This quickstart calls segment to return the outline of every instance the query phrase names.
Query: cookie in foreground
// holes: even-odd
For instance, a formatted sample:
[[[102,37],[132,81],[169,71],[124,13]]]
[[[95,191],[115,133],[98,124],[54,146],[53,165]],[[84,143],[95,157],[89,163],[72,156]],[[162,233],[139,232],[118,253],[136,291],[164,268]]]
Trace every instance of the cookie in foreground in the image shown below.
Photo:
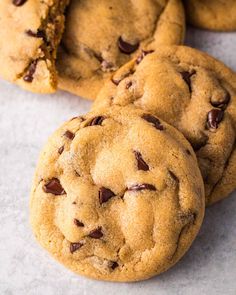
[[[176,263],[188,249],[197,235],[203,219],[205,203],[203,183],[193,150],[182,134],[168,124],[147,112],[131,107],[115,107],[97,112],[92,112],[82,117],[74,118],[63,125],[51,136],[42,153],[37,167],[31,195],[30,212],[33,231],[40,244],[55,258],[74,272],[96,279],[112,281],[135,281],[147,279],[165,271]]]
[[[195,151],[205,184],[206,201],[208,205],[227,197],[236,187],[236,152],[235,148],[236,130],[236,74],[221,62],[198,50],[183,46],[171,46],[157,49],[154,53],[143,52],[140,56],[124,66],[114,74],[112,78],[103,88],[94,104],[93,109],[115,105],[134,105],[148,111],[161,118],[182,132],[190,142]]]

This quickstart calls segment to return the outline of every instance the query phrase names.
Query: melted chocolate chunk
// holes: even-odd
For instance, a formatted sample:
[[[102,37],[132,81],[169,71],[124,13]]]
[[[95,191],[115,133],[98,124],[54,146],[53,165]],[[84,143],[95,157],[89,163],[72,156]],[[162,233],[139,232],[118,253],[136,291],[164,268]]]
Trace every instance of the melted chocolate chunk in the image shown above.
[[[40,30],[36,31],[38,32],[34,32],[31,30],[27,30],[26,33],[28,35],[31,37],[38,38],[42,38],[45,42],[46,40],[46,35],[44,31]]]
[[[140,64],[142,60],[143,60],[145,56],[154,52],[154,50],[150,50],[148,51],[142,50],[141,54],[140,54],[136,60],[136,63],[139,64]]]
[[[131,44],[123,40],[121,36],[120,36],[118,40],[118,46],[121,52],[125,54],[130,54],[136,51],[137,50],[139,46],[139,42],[135,44]]]
[[[227,92],[226,96],[221,100],[219,101],[211,101],[211,105],[217,108],[219,108],[223,110],[225,110],[226,109],[228,104],[229,104],[231,98],[229,93]]]
[[[213,109],[208,113],[207,118],[207,126],[208,128],[217,129],[219,124],[222,120],[224,116],[224,112],[221,110],[217,109]]]
[[[102,236],[103,238],[102,227],[98,227],[98,228],[91,231],[88,236],[94,239],[100,239]]]
[[[169,169],[169,173],[172,178],[173,179],[177,182],[179,182],[179,178],[171,171]]]
[[[155,128],[162,131],[163,129],[164,131],[164,128],[159,119],[149,114],[145,114],[141,117],[148,122],[153,124]]]
[[[77,219],[74,219],[74,224],[79,227],[84,227],[84,223],[83,223]]]
[[[148,184],[144,183],[146,184],[139,184],[133,185],[127,189],[129,190],[127,191],[136,191],[147,190],[156,191],[156,190],[155,186],[151,185],[152,184]]]
[[[117,87],[119,84],[122,80],[116,80],[113,78],[111,78],[112,83],[116,85]]]
[[[86,126],[91,126],[102,125],[102,123],[105,119],[106,118],[102,116],[98,116],[94,118],[88,123],[89,124]]]
[[[144,160],[142,157],[141,153],[137,151],[134,151],[135,157],[137,161],[138,166],[138,170],[148,171],[149,170],[149,166],[148,165]]]
[[[71,140],[73,140],[75,136],[75,134],[68,130],[64,133],[64,136]]]
[[[58,149],[58,153],[61,154],[62,154],[64,150],[64,146],[62,146]]]
[[[132,81],[129,81],[126,86],[126,89],[129,89],[132,85],[133,84]]]
[[[117,262],[113,261],[110,261],[109,264],[109,269],[110,267],[113,271],[114,270],[119,266]]]
[[[190,149],[189,151],[187,148],[186,153],[189,155],[191,155]]]
[[[192,71],[192,73],[188,72],[189,71],[184,71],[180,73],[184,81],[185,81],[189,88],[189,91],[192,92],[191,82],[191,78],[195,73],[196,75],[196,71],[194,71],[196,70]]]
[[[13,0],[12,3],[16,6],[21,6],[28,0]]]
[[[70,251],[72,254],[76,251],[80,249],[83,245],[82,243],[71,243],[70,246]]]
[[[114,64],[106,60],[103,60],[101,63],[101,65],[102,69],[106,71],[110,71],[110,70],[114,69]]]
[[[29,67],[28,70],[27,74],[23,77],[23,80],[26,82],[30,83],[32,82],[34,77],[33,77],[36,70],[37,65],[38,61],[39,60],[36,60],[32,62]]]
[[[106,203],[109,199],[115,196],[115,195],[110,189],[103,187],[101,187],[99,191],[99,200],[100,204]]]
[[[208,142],[209,138],[206,134],[202,133],[200,137],[199,137],[197,141],[191,141],[191,144],[195,152],[199,151],[199,150],[205,146],[206,146],[207,142]]]
[[[65,191],[60,183],[60,181],[56,178],[54,178],[52,179],[43,186],[43,189],[45,193],[50,193],[56,195],[61,195],[65,194]]]
[[[193,212],[181,212],[179,216],[179,218],[181,222],[187,224],[185,223],[190,223],[190,222],[194,223],[197,217],[197,213]]]

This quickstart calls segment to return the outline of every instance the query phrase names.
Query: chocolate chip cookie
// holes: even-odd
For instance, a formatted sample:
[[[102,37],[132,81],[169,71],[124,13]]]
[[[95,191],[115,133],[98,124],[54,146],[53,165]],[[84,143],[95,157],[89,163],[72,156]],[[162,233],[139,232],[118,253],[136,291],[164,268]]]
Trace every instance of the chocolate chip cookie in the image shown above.
[[[183,46],[171,46],[156,50],[155,53],[143,52],[140,56],[127,64],[116,73],[100,93],[94,105],[95,109],[102,106],[119,105],[123,106],[133,104],[158,116],[181,131],[190,142],[196,153],[205,184],[206,198],[206,203],[211,204],[225,197],[236,188],[236,152],[235,148],[236,128],[236,75],[222,63],[202,52]]]
[[[236,0],[207,0],[209,1],[201,0],[185,0],[186,14],[188,22],[193,25],[200,28],[221,31],[232,31],[236,30]]]
[[[148,50],[152,50],[162,44],[169,45],[182,43],[185,31],[185,19],[183,6],[180,0],[138,0],[134,1],[128,0],[71,0],[66,17],[66,27],[60,50],[57,64],[60,78],[59,87],[63,89],[87,98],[94,99],[106,79],[109,78],[114,71],[127,62],[142,49]]]
[[[184,136],[174,128],[150,113],[131,106],[123,107],[114,106],[108,109],[92,112],[82,117],[76,117],[67,122],[52,135],[42,153],[37,168],[31,195],[31,222],[35,236],[43,247],[47,249],[56,259],[75,272],[92,278],[113,281],[135,281],[149,278],[166,270],[177,262],[190,246],[196,235],[202,222],[205,204],[203,183],[194,152]]]
[[[0,7],[0,76],[5,79],[15,83],[30,91],[42,93],[48,93],[56,91],[57,79],[55,66],[56,50],[64,28],[64,19],[63,12],[68,0],[46,0],[42,1],[22,0],[0,0]]]

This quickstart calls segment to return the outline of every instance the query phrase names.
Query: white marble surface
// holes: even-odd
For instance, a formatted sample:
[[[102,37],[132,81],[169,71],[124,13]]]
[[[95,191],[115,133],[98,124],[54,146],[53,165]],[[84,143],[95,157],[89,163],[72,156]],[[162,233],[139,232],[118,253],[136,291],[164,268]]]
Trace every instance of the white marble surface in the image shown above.
[[[29,226],[28,217],[29,194],[32,176],[39,152],[43,144],[52,131],[66,119],[85,112],[90,108],[90,102],[61,91],[53,95],[40,96],[28,93],[4,81],[0,81],[0,294],[9,295],[61,295],[119,294],[152,295],[178,295],[183,294],[200,295],[236,295],[236,195],[208,209],[201,232],[188,253],[175,267],[160,276],[144,282],[129,284],[121,284],[98,282],[75,275],[49,257],[47,253],[38,246],[34,239]],[[191,29],[187,35],[187,44],[204,50],[219,58],[236,71],[236,33],[221,34],[198,31]]]

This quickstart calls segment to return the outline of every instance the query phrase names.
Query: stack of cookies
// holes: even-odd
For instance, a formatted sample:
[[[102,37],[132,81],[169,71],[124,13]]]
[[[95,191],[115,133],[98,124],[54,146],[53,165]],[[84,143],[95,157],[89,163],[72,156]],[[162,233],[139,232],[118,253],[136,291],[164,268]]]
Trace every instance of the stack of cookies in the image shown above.
[[[166,271],[182,257],[192,244],[203,222],[205,207],[227,197],[236,187],[236,74],[222,63],[202,52],[182,45],[185,33],[185,12],[190,23],[201,28],[220,30],[236,30],[236,1],[213,1],[187,0],[183,3],[179,0],[119,0],[43,0],[0,0],[0,76],[34,92],[47,93],[55,92],[58,87],[80,96],[95,100],[90,113],[68,120],[51,136],[41,154],[33,184],[30,203],[32,228],[37,240],[59,261],[76,273],[97,279],[113,281],[136,281],[146,279]]]

